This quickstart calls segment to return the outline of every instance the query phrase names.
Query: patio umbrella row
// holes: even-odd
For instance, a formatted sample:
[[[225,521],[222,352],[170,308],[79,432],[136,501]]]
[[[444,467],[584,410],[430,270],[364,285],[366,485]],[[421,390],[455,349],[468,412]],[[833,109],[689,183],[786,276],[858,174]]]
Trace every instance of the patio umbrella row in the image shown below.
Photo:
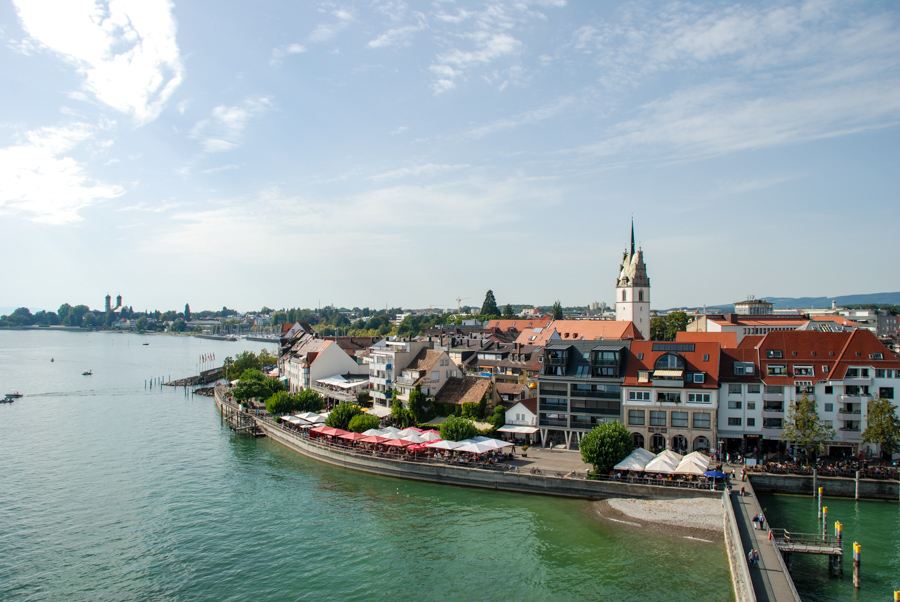
[[[481,436],[457,442],[441,440],[438,434],[437,438],[425,439],[423,435],[432,434],[436,434],[436,431],[421,432],[421,429],[417,429],[422,435],[414,432],[395,437],[384,436],[389,433],[391,428],[379,430],[371,429],[362,433],[351,432],[327,426],[321,425],[311,429],[310,432],[322,435],[338,437],[342,439],[364,443],[371,443],[400,448],[409,447],[412,452],[430,448],[436,449],[460,451],[474,453],[483,453],[514,445],[507,442]]]

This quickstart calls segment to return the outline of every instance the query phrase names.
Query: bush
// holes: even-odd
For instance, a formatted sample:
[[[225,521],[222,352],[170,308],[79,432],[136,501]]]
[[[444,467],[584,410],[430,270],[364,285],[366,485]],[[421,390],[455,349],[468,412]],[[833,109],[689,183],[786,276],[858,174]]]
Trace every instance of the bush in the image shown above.
[[[350,420],[354,417],[362,413],[359,406],[350,402],[342,402],[331,411],[326,421],[325,425],[345,430],[348,428]]]
[[[477,429],[472,421],[460,417],[450,416],[440,425],[440,434],[442,439],[450,441],[458,441],[471,438],[477,435]]]
[[[355,416],[349,421],[347,430],[360,433],[364,432],[370,429],[377,429],[380,425],[380,419],[376,416],[370,414],[362,413]]]
[[[295,401],[294,410],[302,412],[319,412],[324,408],[325,404],[324,398],[318,393],[310,389],[305,389],[296,394]]]
[[[594,466],[596,471],[600,474],[608,473],[615,465],[626,457],[633,450],[634,446],[631,436],[626,427],[618,421],[611,421],[600,424],[585,435],[581,441],[580,446],[582,460],[586,463]]]

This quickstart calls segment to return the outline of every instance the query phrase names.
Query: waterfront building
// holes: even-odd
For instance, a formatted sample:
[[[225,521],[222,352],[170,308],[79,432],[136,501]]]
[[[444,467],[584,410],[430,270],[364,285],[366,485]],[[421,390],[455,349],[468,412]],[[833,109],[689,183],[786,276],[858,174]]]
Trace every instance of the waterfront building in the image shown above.
[[[401,341],[385,339],[369,348],[369,353],[366,358],[371,386],[370,394],[376,406],[389,407],[396,381],[402,374],[403,369],[407,367],[423,349],[432,349],[435,345],[430,341]]]
[[[570,340],[548,344],[544,349],[541,372],[537,380],[538,400],[538,424],[541,439],[545,445],[563,443],[570,449],[574,443],[579,442],[585,433],[602,422],[615,420],[622,421],[622,402],[621,389],[625,373],[626,357],[631,341]]]
[[[744,315],[734,313],[730,314],[713,314],[701,315],[687,325],[687,332],[731,332],[737,334],[738,344],[746,336],[766,335],[771,332],[782,332],[798,330],[816,330],[824,332],[836,332],[852,330],[856,327],[854,323],[838,316],[821,316],[813,318],[804,315],[788,314],[780,314],[762,315],[750,314]]]
[[[895,399],[895,391],[900,382],[900,361],[867,329],[857,329],[848,332],[792,331],[769,333],[762,337],[746,337],[739,349],[723,349],[719,420],[720,450],[750,452],[755,448],[765,452],[781,448],[784,422],[791,406],[805,396],[815,402],[818,416],[835,430],[835,438],[827,443],[826,453],[836,457],[865,453],[880,454],[878,446],[862,442],[862,433],[867,425],[868,402],[878,398]]]
[[[295,393],[312,387],[316,381],[343,374],[357,375],[369,373],[367,367],[358,363],[354,358],[350,356],[333,340],[314,338],[307,338],[302,342],[293,347],[289,353],[280,357],[279,373],[286,377],[290,393]]]
[[[528,442],[533,441],[539,430],[537,426],[538,399],[534,397],[526,399],[520,400],[507,409],[505,413],[505,425],[497,430],[498,432],[506,434],[516,441]]]
[[[461,376],[458,368],[444,349],[427,349],[423,348],[419,352],[402,371],[394,384],[398,399],[405,404],[408,403],[410,393],[417,388],[427,396],[435,396],[450,378]]]
[[[625,424],[631,433],[636,446],[646,448],[656,452],[667,449],[682,453],[699,450],[709,450],[714,445],[718,423],[720,347],[718,342],[681,343],[673,342],[633,341],[630,347],[622,391],[622,404],[626,419]]]

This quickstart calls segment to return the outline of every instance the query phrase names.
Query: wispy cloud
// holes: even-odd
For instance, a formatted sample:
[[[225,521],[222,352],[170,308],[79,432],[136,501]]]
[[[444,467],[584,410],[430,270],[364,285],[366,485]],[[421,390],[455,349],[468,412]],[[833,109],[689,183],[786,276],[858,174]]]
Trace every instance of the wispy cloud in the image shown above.
[[[166,0],[110,0],[106,3],[83,0],[60,2],[49,0],[14,0],[19,17],[34,46],[47,49],[60,55],[76,67],[83,77],[83,92],[118,111],[131,115],[137,124],[144,124],[156,118],[182,80],[184,72],[176,40],[176,26],[172,13],[172,3]]]
[[[403,27],[391,29],[383,33],[376,38],[368,42],[367,46],[371,48],[381,48],[395,46],[408,46],[411,38],[413,34],[424,29],[420,26],[405,26]]]
[[[471,166],[467,164],[445,165],[439,165],[430,163],[394,170],[372,176],[368,179],[375,180],[400,179],[403,178],[423,176],[432,176],[441,173],[469,168]]]
[[[278,65],[283,61],[284,57],[289,55],[305,53],[307,49],[301,44],[293,43],[287,45],[276,47],[278,48],[273,49],[270,61],[270,65]]]
[[[333,38],[340,32],[350,26],[356,20],[351,9],[341,8],[328,11],[332,18],[327,22],[318,25],[309,36],[309,42],[314,43],[321,43],[329,41]]]
[[[123,194],[124,188],[99,182],[89,176],[83,164],[73,157],[77,148],[95,137],[94,129],[85,124],[74,124],[63,128],[47,128],[26,132],[16,145],[0,150],[0,214],[21,216],[36,222],[57,225],[74,223],[82,220],[79,211],[93,204],[115,198]]]
[[[204,152],[209,153],[221,152],[233,149],[240,145],[248,122],[251,118],[268,110],[272,107],[271,101],[265,97],[245,100],[240,106],[230,106],[220,105],[214,108],[210,117],[197,123],[192,130],[190,137],[200,141]]]

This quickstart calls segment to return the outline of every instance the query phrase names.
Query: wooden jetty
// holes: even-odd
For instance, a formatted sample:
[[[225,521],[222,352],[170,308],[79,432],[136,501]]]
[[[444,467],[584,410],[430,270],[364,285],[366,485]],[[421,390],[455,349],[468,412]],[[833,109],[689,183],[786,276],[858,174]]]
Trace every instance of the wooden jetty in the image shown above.
[[[843,573],[843,568],[842,564],[843,556],[842,541],[840,536],[831,536],[819,534],[810,534],[794,533],[784,529],[772,528],[771,530],[775,545],[782,554],[786,564],[790,569],[790,561],[792,553],[803,553],[829,556],[829,568],[832,574],[839,575]]]
[[[265,436],[264,432],[258,425],[256,420],[252,414],[241,409],[241,407],[230,403],[218,403],[223,421],[227,423],[235,433],[248,434],[254,436]]]

